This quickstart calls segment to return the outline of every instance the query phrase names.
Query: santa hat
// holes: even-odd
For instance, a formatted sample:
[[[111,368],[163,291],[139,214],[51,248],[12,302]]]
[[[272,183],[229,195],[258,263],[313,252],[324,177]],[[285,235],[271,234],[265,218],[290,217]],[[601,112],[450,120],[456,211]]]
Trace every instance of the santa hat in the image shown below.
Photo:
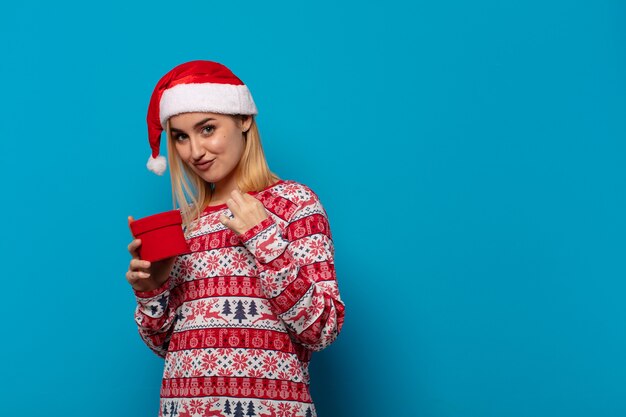
[[[196,60],[178,65],[162,77],[157,84],[152,94],[148,109],[147,118],[149,141],[152,152],[147,164],[148,169],[161,176],[166,168],[166,159],[159,154],[161,131],[165,130],[167,121],[170,117],[181,113],[192,112],[211,112],[225,114],[231,114],[254,115],[258,113],[250,92],[246,85],[225,66],[216,62],[200,60]]]

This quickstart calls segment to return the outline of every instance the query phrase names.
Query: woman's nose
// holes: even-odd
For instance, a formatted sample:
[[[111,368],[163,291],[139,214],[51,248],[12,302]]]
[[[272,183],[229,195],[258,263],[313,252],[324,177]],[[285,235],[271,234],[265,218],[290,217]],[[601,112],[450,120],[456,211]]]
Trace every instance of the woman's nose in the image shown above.
[[[191,137],[190,140],[191,151],[191,155],[194,160],[201,160],[205,153],[205,149],[202,146],[200,139],[195,138]]]

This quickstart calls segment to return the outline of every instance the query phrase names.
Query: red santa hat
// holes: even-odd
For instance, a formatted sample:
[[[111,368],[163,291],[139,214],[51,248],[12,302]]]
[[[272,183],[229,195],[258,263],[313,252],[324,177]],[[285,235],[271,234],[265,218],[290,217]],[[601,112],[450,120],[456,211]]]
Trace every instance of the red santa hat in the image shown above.
[[[181,113],[192,112],[211,112],[225,114],[231,114],[254,115],[258,113],[250,92],[246,85],[225,66],[216,62],[200,60],[196,60],[178,65],[162,77],[157,84],[152,94],[148,109],[147,118],[149,141],[152,152],[147,163],[147,169],[161,176],[166,168],[166,159],[159,154],[161,132],[165,130],[167,121],[170,117]]]

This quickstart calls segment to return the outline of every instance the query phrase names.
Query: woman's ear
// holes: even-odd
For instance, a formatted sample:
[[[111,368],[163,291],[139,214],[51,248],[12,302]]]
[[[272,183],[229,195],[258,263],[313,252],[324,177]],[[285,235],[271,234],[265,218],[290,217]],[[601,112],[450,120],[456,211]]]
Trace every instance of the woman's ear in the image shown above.
[[[247,132],[250,128],[252,123],[252,116],[250,115],[242,115],[242,130],[243,132]]]

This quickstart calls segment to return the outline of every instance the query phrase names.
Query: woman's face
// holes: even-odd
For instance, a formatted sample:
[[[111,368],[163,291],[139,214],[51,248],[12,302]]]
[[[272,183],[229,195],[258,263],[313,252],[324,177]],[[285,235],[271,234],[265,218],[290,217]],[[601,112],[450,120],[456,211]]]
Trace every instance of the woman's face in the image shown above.
[[[195,113],[183,113],[169,118],[171,134],[175,149],[182,160],[198,175],[206,181],[216,184],[216,189],[229,188],[235,185],[235,180],[231,175],[239,162],[245,148],[243,133],[250,128],[252,119],[249,115],[242,124],[241,119],[227,115],[215,113],[193,112]],[[224,191],[229,192],[230,188]]]

